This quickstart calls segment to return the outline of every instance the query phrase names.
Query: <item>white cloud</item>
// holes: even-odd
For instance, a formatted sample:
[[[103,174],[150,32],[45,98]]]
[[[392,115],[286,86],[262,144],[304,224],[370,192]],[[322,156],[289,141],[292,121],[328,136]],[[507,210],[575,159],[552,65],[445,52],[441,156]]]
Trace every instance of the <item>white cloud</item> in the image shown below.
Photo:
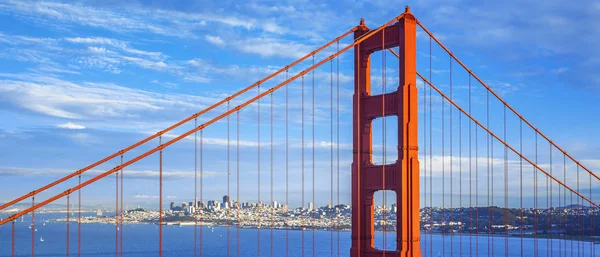
[[[85,126],[77,124],[70,122],[66,123],[57,125],[57,127],[67,129],[78,130],[85,129]]]
[[[218,46],[225,46],[225,42],[221,37],[217,36],[206,35],[205,38],[208,42]]]
[[[7,1],[0,4],[1,8],[8,12],[18,14],[18,17],[28,18],[37,21],[60,27],[60,23],[67,24],[75,24],[120,32],[143,32],[169,36],[193,38],[197,37],[195,30],[203,27],[210,23],[231,27],[242,28],[249,30],[262,30],[276,34],[284,30],[273,22],[260,22],[238,14],[216,13],[197,13],[145,8],[138,5],[126,6],[119,9],[110,9],[83,5],[42,1],[31,3],[16,1]]]
[[[61,169],[37,168],[11,167],[0,167],[0,176],[36,176],[34,177],[45,176],[53,177],[60,176],[64,176],[74,172],[77,170]],[[124,172],[124,178],[129,179],[147,179],[154,180],[159,178],[159,171],[151,170],[129,170],[125,167]],[[162,175],[164,180],[189,179],[193,179],[195,176],[193,169],[192,171],[163,171]],[[109,170],[90,170],[81,175],[85,177],[93,177],[99,175]],[[226,176],[226,172],[220,172],[208,171],[204,170],[202,174],[206,177]]]
[[[263,57],[284,57],[297,59],[311,52],[314,47],[291,41],[287,41],[274,38],[252,38],[244,40],[239,40],[232,43],[234,47],[243,52],[259,55]]]
[[[191,113],[201,109],[207,104],[215,102],[214,98],[177,94],[162,94],[110,84],[85,82],[81,83],[74,83],[49,76],[41,76],[34,74],[0,74],[0,81],[3,85],[0,89],[0,94],[5,102],[14,105],[19,108],[48,116],[72,119],[101,120],[139,117],[143,112],[147,115],[160,111],[181,112]]]

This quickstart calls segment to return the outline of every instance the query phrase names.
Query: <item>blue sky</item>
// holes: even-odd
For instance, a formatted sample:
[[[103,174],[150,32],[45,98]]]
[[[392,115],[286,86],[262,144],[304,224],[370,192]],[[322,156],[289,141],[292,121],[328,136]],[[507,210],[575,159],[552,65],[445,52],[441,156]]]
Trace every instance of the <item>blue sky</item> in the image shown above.
[[[257,2],[221,1],[197,3],[185,1],[132,1],[124,5],[118,1],[40,2],[0,1],[0,140],[0,202],[12,199],[68,173],[81,168],[154,133],[259,80],[357,25],[362,17],[372,29],[398,15],[409,3],[415,16],[476,73],[538,128],[591,169],[597,171],[600,167],[600,138],[595,134],[600,114],[600,78],[596,70],[600,63],[600,4],[589,0],[574,4],[567,1],[522,1],[517,5],[469,1],[446,1],[442,4],[426,1],[371,1],[367,4],[356,1],[327,2],[291,1]],[[330,65],[325,65],[316,71],[315,154],[317,205],[329,204],[330,182]],[[227,192],[226,125],[224,121],[207,128],[204,134],[204,180],[203,199],[218,199]],[[165,194],[169,201],[189,201],[194,193],[194,138],[177,144],[165,151]],[[340,123],[341,202],[349,203],[349,175],[351,159],[351,134],[352,54],[340,56]],[[256,109],[254,105],[241,112],[240,160],[242,201],[258,201]],[[299,81],[290,84],[290,204],[297,206],[301,204],[301,90]],[[126,170],[126,204],[152,205],[158,193],[158,157],[152,156]],[[280,90],[274,96],[275,165],[274,198],[280,202],[285,200],[284,154],[285,140],[285,92]],[[261,110],[261,200],[270,201],[270,123],[267,97]],[[312,79],[309,75],[305,87],[306,187],[305,202],[312,200]],[[85,190],[84,197],[89,204],[110,204],[114,196],[114,179],[105,179]],[[439,48],[433,48],[433,82],[448,91],[449,60]],[[418,56],[419,73],[429,74],[428,38],[419,32]],[[236,198],[235,119],[233,115],[231,122],[231,194]],[[466,75],[455,70],[456,95],[465,96]],[[119,160],[114,160],[89,173],[94,174],[118,165]],[[484,94],[481,88],[474,95],[476,104],[483,104]],[[193,124],[187,124],[165,138],[190,130]],[[386,55],[390,75],[395,73],[392,56]],[[149,144],[127,155],[126,159],[151,148]],[[394,133],[388,130],[388,149],[393,149]],[[310,64],[311,59],[289,72],[293,75]],[[199,123],[223,111],[224,107],[199,119]],[[437,143],[433,151],[437,161],[443,155]],[[64,191],[67,186],[48,191],[44,196]],[[335,52],[335,44],[316,59]],[[516,135],[509,133],[509,143],[517,144]],[[279,76],[265,86],[272,86],[285,77]],[[374,90],[383,90],[374,75]],[[460,97],[456,99],[463,107],[468,101]],[[550,168],[549,157],[539,161]],[[373,72],[381,72],[381,64],[373,66]],[[380,55],[374,55],[373,63],[381,62]],[[349,37],[340,44],[345,47],[350,41]]]

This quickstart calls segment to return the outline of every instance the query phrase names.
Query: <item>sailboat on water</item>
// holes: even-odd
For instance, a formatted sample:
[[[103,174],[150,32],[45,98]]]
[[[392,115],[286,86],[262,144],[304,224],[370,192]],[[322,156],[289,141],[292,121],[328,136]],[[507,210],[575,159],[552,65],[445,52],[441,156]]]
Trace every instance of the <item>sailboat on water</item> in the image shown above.
[[[40,237],[40,242],[44,242],[44,241],[43,237]]]

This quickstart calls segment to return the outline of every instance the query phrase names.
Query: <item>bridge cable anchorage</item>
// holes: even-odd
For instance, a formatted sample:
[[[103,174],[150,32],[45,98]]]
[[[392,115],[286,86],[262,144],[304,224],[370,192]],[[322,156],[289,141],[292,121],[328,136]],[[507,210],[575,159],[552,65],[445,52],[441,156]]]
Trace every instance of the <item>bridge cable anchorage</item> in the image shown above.
[[[92,169],[98,166],[148,142],[206,113],[237,97],[274,77],[307,59],[312,54],[308,54],[257,82],[218,102],[199,112],[194,114],[183,120],[165,129],[142,140],[128,147],[110,155],[101,160],[94,163],[82,169],[72,173],[40,188],[36,190],[39,193],[66,181],[71,178],[75,177],[77,175]],[[333,40],[320,47],[312,53],[318,53],[335,43],[339,43],[339,41],[357,30],[355,27]],[[7,203],[0,205],[0,211],[15,204],[25,199],[34,195],[33,193],[28,193]],[[391,25],[390,21],[387,25]]]
[[[269,92],[265,92],[248,100],[235,108],[212,119],[196,128],[186,132],[174,138],[163,145],[154,148],[124,163],[123,167],[126,167],[158,151],[175,143],[197,131],[202,129],[216,122],[226,116],[254,102],[258,99],[263,97]],[[397,19],[405,15],[403,14],[392,20],[377,29],[369,31],[367,36],[361,38],[346,46],[339,51],[333,54],[316,64],[295,75],[271,89],[273,91],[278,89],[313,70],[328,61],[342,54],[351,48],[356,46],[373,35],[379,32],[381,29],[390,25]],[[44,201],[40,202],[33,207],[26,209],[0,222],[0,226],[36,209],[40,208],[66,195],[65,193],[61,193]],[[99,175],[75,187],[70,190],[78,190],[107,176],[119,170],[120,169],[114,168]],[[36,190],[40,192],[76,175],[71,174],[44,187]],[[81,170],[83,172],[88,169],[96,166],[119,155],[120,152]],[[155,135],[144,140],[123,150],[129,150],[159,136]],[[2,207],[9,206],[32,195],[28,194],[10,202]],[[188,120],[184,120],[164,130],[163,133],[169,130],[194,118],[193,116]],[[202,112],[208,112],[209,107]]]
[[[201,206],[198,202],[198,182],[198,171],[197,166],[198,168],[197,152],[198,154],[197,145],[197,132],[198,131],[194,132],[194,206],[196,206],[193,216],[194,220],[194,238],[193,236],[194,244],[194,257],[197,257],[197,230],[198,222],[197,215],[201,208]],[[197,126],[197,118],[194,118],[194,128],[198,127]]]
[[[415,73],[427,84],[435,90],[443,98],[450,103],[461,112],[468,117],[480,127],[484,130],[492,137],[504,145],[510,150],[516,154],[521,157],[531,165],[537,170],[543,174],[549,177],[557,183],[566,188],[581,199],[591,204],[596,208],[600,208],[600,205],[592,201],[577,191],[565,184],[565,182],[559,180],[555,177],[550,175],[547,171],[528,158],[504,141],[494,133],[490,129],[483,125],[476,119],[465,111],[457,104],[449,99],[445,94],[423,77],[420,73]]]
[[[494,91],[481,79],[471,70],[443,44],[418,20],[416,20],[418,26],[422,28],[432,39],[458,63],[470,74],[495,97],[503,104],[504,104],[516,115],[521,119],[529,126],[533,129],[540,134],[540,136],[546,140],[558,150],[564,154],[570,159],[583,169],[592,175],[596,180],[600,180],[600,176],[596,174],[582,164],[569,154],[563,149],[555,143],[551,141],[548,137],[536,128],[536,127],[513,108]]]

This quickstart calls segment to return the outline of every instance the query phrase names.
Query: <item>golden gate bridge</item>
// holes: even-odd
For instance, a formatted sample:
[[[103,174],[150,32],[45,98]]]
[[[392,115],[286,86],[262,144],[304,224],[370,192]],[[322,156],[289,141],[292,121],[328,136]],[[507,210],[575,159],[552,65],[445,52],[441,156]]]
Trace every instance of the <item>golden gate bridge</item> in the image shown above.
[[[257,206],[257,256],[283,256],[273,251],[273,226],[275,210],[260,211],[262,199],[273,201],[274,172],[285,173],[286,211],[289,204],[289,172],[301,172],[302,194],[302,210],[305,210],[307,177],[312,178],[312,201],[329,198],[331,242],[330,256],[374,257],[379,256],[439,256],[433,251],[435,226],[443,236],[443,256],[506,256],[555,255],[547,244],[557,244],[559,256],[597,256],[593,244],[573,244],[573,240],[591,240],[595,238],[598,204],[593,197],[593,188],[598,187],[600,178],[526,119],[470,69],[413,15],[407,7],[405,12],[373,30],[364,22],[278,71],[161,131],[96,162],[0,206],[2,211],[30,201],[30,206],[1,221],[0,226],[12,229],[10,247],[0,251],[15,256],[15,223],[27,215],[31,216],[31,256],[36,255],[36,211],[52,203],[66,202],[66,256],[81,255],[81,222],[82,190],[100,180],[115,179],[114,254],[121,257],[128,245],[124,244],[124,180],[128,168],[140,161],[158,157],[156,164],[159,170],[158,206],[159,210],[156,253],[163,256],[163,229],[165,221],[163,182],[163,155],[176,143],[188,138],[194,141],[195,204],[202,201],[205,188],[203,169],[205,163],[222,161],[204,159],[203,147],[204,137],[213,123],[226,124],[227,144],[226,162],[228,199],[234,189],[236,202],[226,207],[227,256],[240,256],[240,164],[240,131],[256,131],[257,185],[250,185],[256,188]],[[352,164],[349,168],[340,163],[340,61],[353,49],[354,89],[352,103]],[[340,204],[340,170],[351,169],[351,249],[339,249],[340,217],[332,206]],[[329,123],[328,164],[315,163],[315,126],[316,122]],[[302,224],[293,229],[301,229],[301,257],[310,252],[314,257],[315,231],[305,220],[315,214],[301,211]],[[388,190],[397,196],[391,198],[397,209],[394,221],[388,221],[388,210],[377,223],[374,212],[376,193],[381,191],[386,206]],[[204,205],[200,203],[194,213],[194,256],[203,256]],[[383,250],[374,246],[377,224],[386,232],[395,233],[396,249],[387,249],[386,235],[383,239]],[[293,94],[301,94],[301,121],[290,123],[290,103],[289,96]],[[301,160],[291,160],[289,152],[289,138],[301,137]],[[270,175],[270,200],[261,197],[261,173],[266,169]],[[111,162],[120,164],[85,181],[81,175]],[[330,182],[329,195],[316,195],[315,181],[317,176]],[[446,77],[436,74],[432,63],[448,57]],[[315,120],[315,105],[328,109],[329,120]],[[261,230],[270,230],[270,249],[261,249]],[[391,144],[387,134],[389,117],[398,119]],[[524,238],[534,238],[533,253],[524,252]],[[521,238],[519,249],[509,249],[508,239],[513,236]],[[275,150],[274,134],[285,137],[285,145]],[[61,188],[67,189],[45,198],[39,196],[47,190]],[[324,75],[319,88],[315,83],[315,74],[320,68]],[[285,127],[273,127],[275,116],[285,121]],[[300,171],[290,169],[291,162],[301,162]],[[330,101],[315,103],[315,94],[326,98]],[[487,250],[479,249],[479,240],[487,240]],[[290,127],[300,128],[301,135],[291,135]],[[172,133],[186,126],[193,128],[177,135]],[[253,127],[239,120],[257,119]],[[286,230],[285,257],[290,253]],[[573,215],[567,212],[568,204],[577,210]],[[237,231],[236,242],[231,241],[232,229]],[[305,106],[305,95],[312,98],[310,106]],[[561,230],[559,234],[547,234],[552,229]],[[268,158],[268,165],[261,167],[263,158]],[[78,211],[77,217],[70,217],[70,211]],[[76,237],[72,238],[70,230],[77,230]],[[459,240],[458,250],[452,240]],[[525,219],[528,211],[533,219]],[[286,218],[285,229],[291,224]],[[282,102],[273,102],[279,96]]]

